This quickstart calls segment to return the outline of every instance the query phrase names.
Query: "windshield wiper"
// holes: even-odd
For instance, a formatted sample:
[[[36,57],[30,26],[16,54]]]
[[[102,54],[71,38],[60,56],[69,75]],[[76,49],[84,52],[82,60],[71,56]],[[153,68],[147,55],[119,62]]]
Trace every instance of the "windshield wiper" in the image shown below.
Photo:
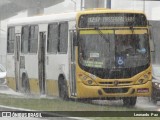
[[[93,28],[98,31],[99,35],[107,42],[110,43],[109,39],[105,37],[101,30],[97,27]],[[109,35],[108,34],[108,36],[109,36]]]
[[[105,37],[101,30],[97,27],[93,28],[98,31],[99,35],[108,43],[109,43],[109,52],[110,50],[110,39],[109,41],[110,38],[108,33],[108,35],[109,39]]]

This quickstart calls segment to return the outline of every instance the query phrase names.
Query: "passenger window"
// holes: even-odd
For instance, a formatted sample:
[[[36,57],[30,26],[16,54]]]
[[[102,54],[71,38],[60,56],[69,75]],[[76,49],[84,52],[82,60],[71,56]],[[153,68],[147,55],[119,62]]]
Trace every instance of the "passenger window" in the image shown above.
[[[21,52],[24,53],[28,53],[28,47],[29,33],[29,26],[23,26],[22,29],[22,35],[21,40],[22,38],[21,43]]]
[[[66,22],[62,23],[60,23],[60,35],[59,48],[59,52],[61,53],[65,53],[66,54],[67,53],[68,45],[68,23]]]
[[[7,46],[7,53],[14,53],[14,47],[15,33],[15,28],[14,27],[10,27],[9,29],[8,27],[8,33]]]
[[[29,53],[37,53],[38,43],[38,26],[33,25],[35,26],[30,26],[30,34],[29,45],[28,48],[29,46],[28,50],[29,48]]]
[[[58,38],[58,24],[56,23],[52,24],[51,23],[48,27],[48,37],[47,44],[48,42],[47,47],[47,52],[50,53],[57,53]]]

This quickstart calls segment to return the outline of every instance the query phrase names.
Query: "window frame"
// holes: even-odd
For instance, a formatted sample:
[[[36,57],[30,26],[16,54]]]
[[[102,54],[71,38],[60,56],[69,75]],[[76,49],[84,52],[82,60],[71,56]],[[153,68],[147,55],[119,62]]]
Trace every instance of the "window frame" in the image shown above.
[[[24,25],[22,26],[21,31],[21,53],[24,54],[37,54],[38,52],[38,48],[39,34],[39,25],[37,24],[31,24],[33,25],[28,24],[26,25]],[[36,26],[38,27],[37,36],[37,48],[36,52],[31,52],[30,48],[29,44],[30,46],[31,40],[31,26],[37,27]],[[23,41],[22,37],[23,39],[22,35],[23,37],[23,29],[27,26],[28,26],[28,36],[27,43],[28,43],[27,47],[27,51],[26,52],[22,51],[22,49],[24,49],[22,42],[23,44],[22,40]]]
[[[65,22],[60,22],[59,25],[59,38],[58,49],[58,53],[61,54],[67,54],[68,52],[68,46],[69,42],[68,44],[69,39],[68,41],[69,34],[68,36],[69,32],[69,25],[68,21],[63,21]],[[66,22],[67,26],[67,39],[66,44],[67,42],[66,48],[67,46],[66,51],[60,51],[60,46],[61,48],[60,44],[61,46],[61,30],[60,32],[61,28],[60,29],[61,25],[61,24],[65,24]]]
[[[49,23],[48,26],[47,31],[48,29],[47,34],[47,53],[50,54],[57,54],[58,52],[59,36],[59,23],[57,22],[52,22],[54,23]],[[51,38],[50,37],[49,31],[50,32],[49,28],[50,30],[49,26],[52,25],[57,25],[57,35],[58,33],[57,38],[57,42],[56,40],[57,44],[56,47],[56,51],[53,51],[49,50],[49,42]],[[56,41],[51,41],[54,42]]]
[[[6,47],[7,51],[7,54],[14,54],[14,50],[15,52],[14,48],[15,36],[15,26],[11,26],[7,28],[7,49]],[[10,35],[9,37],[10,31],[9,29],[14,29],[14,36],[11,37],[13,37],[11,41],[10,39],[9,41]],[[13,49],[12,47],[13,50],[10,49],[9,45],[12,40],[13,43]],[[13,40],[13,38],[14,38],[14,39]]]
[[[30,30],[30,25],[23,25],[21,29],[21,53],[24,54],[28,54],[29,52],[29,46],[28,48],[29,44],[29,38],[30,34],[29,30],[30,32],[29,28]],[[23,41],[24,41],[23,38],[23,29],[26,27],[28,27],[28,37],[27,44],[28,42],[27,48],[27,52],[24,52]],[[22,50],[23,48],[23,52]]]
[[[31,54],[37,54],[38,50],[38,46],[39,36],[38,38],[39,34],[39,27],[36,23],[35,25],[29,25],[29,33],[28,46],[28,53]],[[32,45],[31,42],[32,44],[31,39],[31,27],[34,26],[34,31],[35,31],[36,26],[38,28],[37,31],[37,39],[33,38],[32,39],[32,40],[36,40],[37,41],[37,45],[36,52],[34,51],[35,52],[31,52],[31,47],[30,46]],[[35,33],[36,32],[34,32],[34,33]]]

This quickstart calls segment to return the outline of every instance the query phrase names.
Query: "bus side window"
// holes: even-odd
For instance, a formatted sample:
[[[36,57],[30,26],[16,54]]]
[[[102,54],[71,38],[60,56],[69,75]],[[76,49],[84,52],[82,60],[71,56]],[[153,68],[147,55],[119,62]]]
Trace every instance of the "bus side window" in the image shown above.
[[[8,27],[8,31],[7,35],[8,33],[7,40],[7,53],[14,53],[14,47],[15,33],[15,28],[14,27],[10,27],[9,29]]]
[[[47,47],[47,52],[50,53],[55,53],[56,54],[58,50],[57,46],[58,44],[58,23],[51,23],[53,24],[49,24],[48,27],[48,32]]]
[[[38,26],[37,25],[33,25],[30,27],[30,31],[29,42],[29,47],[28,45],[29,49],[28,47],[30,53],[37,53],[38,43]]]
[[[59,29],[60,33],[59,40],[59,52],[65,54],[67,53],[68,45],[68,22],[63,22],[65,23],[60,23]]]
[[[21,43],[21,52],[24,53],[28,53],[28,48],[29,34],[29,26],[23,26],[22,29],[22,33],[21,37],[22,35],[21,40],[22,38]]]

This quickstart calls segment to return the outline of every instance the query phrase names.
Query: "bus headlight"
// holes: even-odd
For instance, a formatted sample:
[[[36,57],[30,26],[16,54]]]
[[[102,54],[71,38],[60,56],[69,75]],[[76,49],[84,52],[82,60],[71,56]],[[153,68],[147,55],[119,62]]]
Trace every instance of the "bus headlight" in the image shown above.
[[[144,84],[149,80],[149,76],[147,74],[143,75],[142,77],[139,77],[141,78],[137,80],[136,83],[137,84]]]
[[[84,84],[89,85],[97,85],[95,81],[96,80],[94,80],[90,77],[84,74],[80,74],[82,73],[78,74],[79,78],[81,79]]]
[[[91,80],[89,80],[87,81],[90,86],[93,82],[92,80]]]
[[[83,82],[83,83],[87,85],[94,85],[92,86],[97,85],[95,81],[96,80],[90,79],[87,80]]]
[[[82,80],[83,78],[83,80],[87,80],[88,77],[87,76],[83,76]]]
[[[143,84],[144,83],[144,79],[139,79],[138,82],[139,84]]]
[[[144,77],[145,79],[149,79],[149,76],[145,74]]]
[[[86,80],[88,77],[85,75],[80,73],[79,75],[78,73],[79,78],[82,80]]]

